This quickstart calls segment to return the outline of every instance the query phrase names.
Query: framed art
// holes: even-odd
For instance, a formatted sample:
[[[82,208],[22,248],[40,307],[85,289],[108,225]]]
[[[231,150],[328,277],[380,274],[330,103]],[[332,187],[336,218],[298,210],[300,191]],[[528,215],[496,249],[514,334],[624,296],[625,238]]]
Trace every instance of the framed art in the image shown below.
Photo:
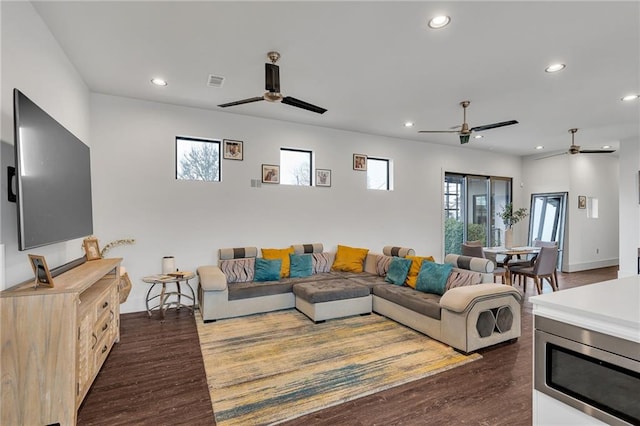
[[[585,196],[579,195],[578,198],[578,208],[581,209],[586,209],[587,207],[587,197]]]
[[[44,256],[29,254],[29,258],[35,277],[35,287],[41,286],[52,287],[54,286],[53,280],[45,259]]]
[[[367,156],[362,154],[353,154],[353,170],[364,171],[368,170],[367,169]]]
[[[329,169],[316,169],[316,186],[323,187],[330,187],[331,185],[331,170]]]
[[[243,161],[243,141],[223,139],[223,159],[238,160]]]
[[[83,242],[84,251],[88,261],[92,260],[101,259],[101,257],[97,238],[86,238]]]
[[[262,164],[262,183],[279,184],[280,180],[280,167],[277,165],[272,165]]]

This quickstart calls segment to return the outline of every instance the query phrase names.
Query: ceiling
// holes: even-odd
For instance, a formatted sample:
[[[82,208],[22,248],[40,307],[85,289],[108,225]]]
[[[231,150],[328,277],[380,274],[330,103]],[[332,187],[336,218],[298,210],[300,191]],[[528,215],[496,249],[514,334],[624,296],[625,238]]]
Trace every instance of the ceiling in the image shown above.
[[[418,130],[446,130],[463,122],[460,101],[471,100],[467,115],[470,127],[514,119],[520,124],[482,132],[484,139],[473,139],[463,148],[491,150],[517,155],[541,154],[533,148],[543,144],[543,155],[568,149],[571,139],[568,129],[577,126],[576,143],[590,149],[640,138],[640,101],[621,102],[621,96],[640,92],[640,2],[517,2],[307,2],[185,2],[46,1],[32,2],[92,92],[161,102],[419,141],[456,146],[460,143],[456,134],[418,134]],[[264,63],[268,50],[280,51],[281,93],[328,109],[324,116],[282,104],[260,102],[222,109],[217,104],[263,95],[264,89]],[[441,30],[428,29],[427,20],[438,14],[450,15],[451,23]],[[226,77],[221,89],[206,86],[209,74]],[[566,69],[556,74],[545,73],[544,68],[554,62],[566,63]],[[170,85],[160,88],[149,83],[152,76],[166,79]],[[415,122],[413,129],[404,127],[405,120]]]

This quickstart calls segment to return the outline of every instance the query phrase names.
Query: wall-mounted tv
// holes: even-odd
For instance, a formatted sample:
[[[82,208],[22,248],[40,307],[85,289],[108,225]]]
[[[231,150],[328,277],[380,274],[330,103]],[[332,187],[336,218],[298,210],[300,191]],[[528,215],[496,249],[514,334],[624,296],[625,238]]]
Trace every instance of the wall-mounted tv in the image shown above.
[[[83,237],[93,233],[90,153],[90,148],[61,125],[20,91],[14,88],[15,169],[18,218],[18,232],[19,250],[24,250]]]

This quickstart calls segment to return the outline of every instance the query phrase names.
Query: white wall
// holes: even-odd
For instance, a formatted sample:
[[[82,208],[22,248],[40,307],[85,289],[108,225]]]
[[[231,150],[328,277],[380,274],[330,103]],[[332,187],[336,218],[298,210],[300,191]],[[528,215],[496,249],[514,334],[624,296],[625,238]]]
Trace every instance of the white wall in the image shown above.
[[[26,252],[19,252],[17,248],[17,228],[16,205],[7,201],[6,167],[13,164],[13,88],[19,89],[89,146],[89,92],[86,86],[37,13],[29,2],[4,2],[0,3],[1,15],[1,118],[0,122],[1,152],[1,185],[0,220],[2,224],[0,238],[5,250],[5,271],[0,273],[0,290],[29,278],[32,274],[26,253],[34,252],[45,256],[50,267],[58,266],[82,255],[81,240],[47,246]]]
[[[539,160],[524,157],[522,172],[528,199],[532,193],[561,192],[568,192],[567,209],[566,239],[564,248],[562,270],[568,272],[585,270],[618,264],[619,221],[618,216],[619,207],[618,192],[618,158],[610,155],[598,155],[580,154],[578,155],[562,155]],[[578,209],[577,200],[579,195],[597,198],[599,203],[599,219],[588,218],[588,209]]]
[[[442,259],[442,184],[444,171],[510,176],[520,183],[520,161],[516,157],[474,150],[472,146],[448,147],[284,122],[247,117],[235,114],[160,104],[98,94],[91,95],[91,129],[93,168],[95,232],[102,244],[121,238],[136,238],[136,245],[115,248],[109,256],[122,256],[134,284],[129,300],[122,306],[123,312],[143,310],[146,285],[140,281],[142,276],[160,272],[162,256],[174,255],[179,269],[193,270],[199,265],[216,263],[218,248],[248,246],[281,248],[297,243],[322,242],[329,251],[339,244],[366,247],[379,252],[385,244],[412,246],[418,253]],[[221,183],[175,181],[174,148],[176,135],[210,138],[226,138],[244,141],[244,161],[222,160]],[[260,179],[261,163],[279,164],[279,147],[310,149],[315,153],[315,167],[332,169],[332,188],[263,185],[260,189],[250,187],[250,179]],[[359,153],[391,159],[394,167],[394,191],[366,190],[366,173],[352,170],[352,153]],[[521,199],[520,185],[514,184],[514,198]]]
[[[640,247],[640,217],[639,194],[640,184],[639,180],[640,166],[640,141],[635,139],[621,141],[620,146],[619,180],[620,216],[620,237],[619,248],[620,258],[619,277],[637,275],[637,254]]]

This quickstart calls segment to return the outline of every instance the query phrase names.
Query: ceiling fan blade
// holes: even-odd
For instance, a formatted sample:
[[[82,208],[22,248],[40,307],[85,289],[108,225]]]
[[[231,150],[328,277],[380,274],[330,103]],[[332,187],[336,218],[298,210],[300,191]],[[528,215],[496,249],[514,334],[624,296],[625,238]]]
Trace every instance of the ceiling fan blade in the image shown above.
[[[327,110],[321,107],[316,106],[301,100],[289,96],[285,96],[281,102],[285,104],[303,109],[321,114],[325,113]]]
[[[535,158],[535,160],[540,160],[554,157],[563,155],[567,155],[570,153],[568,152],[560,152],[562,153],[558,153],[545,156]]]
[[[581,150],[578,152],[583,153],[591,154],[602,153],[613,153],[616,151],[614,150]]]
[[[269,63],[265,63],[265,89],[269,92],[275,93],[279,93],[280,91],[279,66]]]
[[[420,133],[459,133],[459,130],[421,130],[417,132]]]
[[[227,103],[218,105],[220,107],[224,108],[243,104],[255,102],[264,100],[265,99],[261,96],[262,97],[257,97],[245,99],[237,101]]]
[[[518,124],[518,120],[509,120],[511,121],[506,121],[502,122],[479,126],[471,128],[470,131],[482,131],[491,129],[501,127],[517,124]]]

